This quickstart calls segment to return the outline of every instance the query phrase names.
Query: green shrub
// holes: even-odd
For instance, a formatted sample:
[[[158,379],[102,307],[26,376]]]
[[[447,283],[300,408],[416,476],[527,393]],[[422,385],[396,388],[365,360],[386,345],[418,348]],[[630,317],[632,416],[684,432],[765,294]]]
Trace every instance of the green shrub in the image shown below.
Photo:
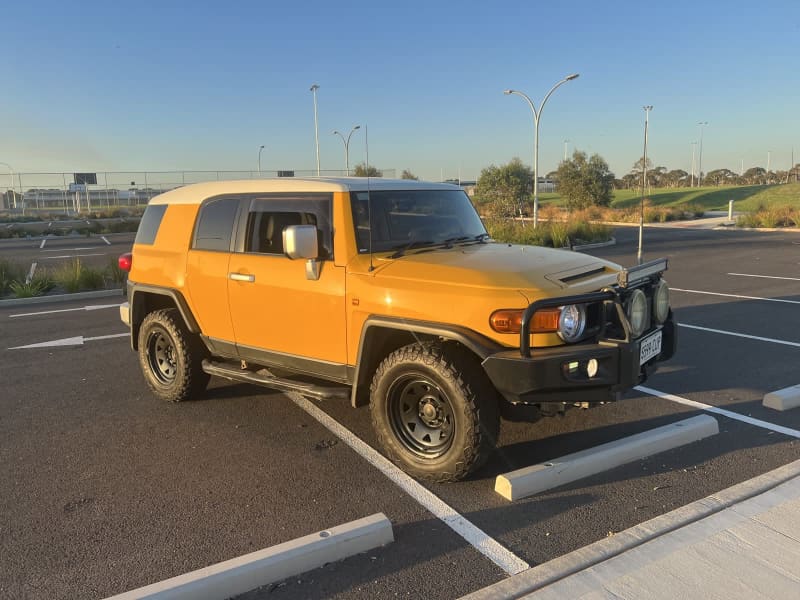
[[[12,282],[24,281],[26,276],[26,272],[23,266],[19,264],[0,257],[0,296],[7,294],[11,289]]]
[[[53,280],[68,293],[78,292],[81,288],[81,281],[82,265],[81,260],[77,258],[70,261],[63,263],[54,270],[53,275]]]
[[[30,282],[23,281],[13,281],[10,285],[11,290],[17,298],[26,298],[44,295],[54,287],[54,283],[47,274],[42,274],[33,277]]]
[[[105,274],[104,270],[90,267],[83,267],[80,272],[79,281],[80,289],[85,290],[94,290],[106,288]]]

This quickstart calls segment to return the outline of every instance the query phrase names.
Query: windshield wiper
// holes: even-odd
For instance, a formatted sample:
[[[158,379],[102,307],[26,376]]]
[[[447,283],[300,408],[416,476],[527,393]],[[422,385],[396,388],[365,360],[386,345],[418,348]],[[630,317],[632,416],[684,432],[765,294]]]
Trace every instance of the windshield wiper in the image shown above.
[[[432,241],[414,240],[404,245],[399,247],[394,253],[389,256],[390,259],[395,259],[403,256],[407,251],[416,247],[421,247],[430,245],[435,243]]]
[[[490,237],[488,233],[483,233],[475,236],[462,236],[446,239],[440,242],[436,242],[428,240],[424,241],[420,240],[414,240],[398,248],[389,258],[394,259],[401,257],[409,250],[416,248],[434,249],[439,248],[443,248],[448,249],[452,248],[455,243],[486,243],[486,240]]]

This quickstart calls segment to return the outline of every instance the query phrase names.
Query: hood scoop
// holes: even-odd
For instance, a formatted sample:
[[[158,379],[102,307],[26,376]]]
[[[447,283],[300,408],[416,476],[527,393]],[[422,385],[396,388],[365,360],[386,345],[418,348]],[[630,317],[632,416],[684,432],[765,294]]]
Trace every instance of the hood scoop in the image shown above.
[[[546,275],[545,278],[561,287],[567,287],[576,283],[613,273],[615,272],[602,263],[595,263],[563,271]]]

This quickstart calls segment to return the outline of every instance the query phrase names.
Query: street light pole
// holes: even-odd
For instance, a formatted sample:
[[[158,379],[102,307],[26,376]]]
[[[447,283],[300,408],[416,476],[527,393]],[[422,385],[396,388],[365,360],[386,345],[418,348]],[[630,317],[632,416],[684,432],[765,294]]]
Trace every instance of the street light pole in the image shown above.
[[[16,194],[14,188],[14,172],[12,167],[8,164],[4,162],[0,162],[0,164],[8,168],[10,175],[10,193],[13,204],[13,208],[15,209],[17,208],[16,201]]]
[[[355,125],[351,130],[346,139],[338,130],[334,130],[331,134],[339,135],[343,142],[345,150],[346,168],[346,173],[349,177],[349,147],[350,139],[352,135],[356,130],[360,129],[360,125]]]
[[[264,145],[260,145],[258,153],[258,171],[259,177],[261,174],[261,154],[263,150],[265,147]]]
[[[320,176],[320,164],[319,143],[318,132],[317,109],[317,97],[316,92],[320,86],[316,84],[314,84],[309,88],[313,95],[314,111],[314,120],[315,132],[316,152],[317,176]]]
[[[690,187],[694,187],[695,164],[695,151],[697,142],[691,142],[692,150],[691,172]]]
[[[563,84],[580,76],[577,72],[566,77],[554,85],[546,95],[542,101],[538,111],[529,97],[524,93],[520,91],[510,89],[504,90],[504,94],[509,95],[513,94],[523,97],[528,103],[532,111],[534,119],[534,153],[533,176],[534,199],[533,216],[533,224],[535,229],[538,224],[538,158],[539,136],[539,127],[540,117],[545,104],[554,91]]]
[[[567,160],[567,145],[570,140],[566,139],[564,141],[564,162],[568,161]]]
[[[698,126],[700,127],[700,141],[699,150],[698,173],[698,187],[702,186],[701,185],[702,179],[702,166],[703,144],[703,127],[709,124],[704,120],[703,122],[698,122]]]
[[[652,105],[643,106],[645,113],[644,143],[643,160],[642,195],[640,203],[639,245],[638,246],[637,258],[638,264],[642,264],[643,231],[644,213],[644,203],[647,181],[647,146],[648,136],[649,114],[653,107]]]

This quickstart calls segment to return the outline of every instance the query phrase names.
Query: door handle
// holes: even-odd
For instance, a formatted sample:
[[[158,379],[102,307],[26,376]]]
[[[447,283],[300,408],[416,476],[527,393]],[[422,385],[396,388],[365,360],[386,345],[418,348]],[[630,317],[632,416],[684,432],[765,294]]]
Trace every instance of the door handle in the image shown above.
[[[255,282],[255,275],[251,274],[229,273],[229,279],[236,281],[247,282]]]

